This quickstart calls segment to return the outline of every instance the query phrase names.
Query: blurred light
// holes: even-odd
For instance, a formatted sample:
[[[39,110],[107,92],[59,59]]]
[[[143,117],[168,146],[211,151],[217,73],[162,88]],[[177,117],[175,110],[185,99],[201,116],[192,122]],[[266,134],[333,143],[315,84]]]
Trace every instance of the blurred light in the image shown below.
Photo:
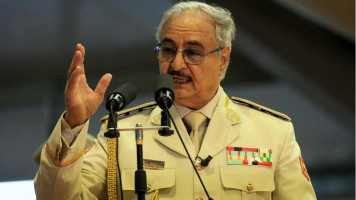
[[[34,181],[32,180],[25,180],[21,181],[0,182],[0,199],[7,200],[20,200],[18,199],[25,200],[35,200],[36,198],[34,190]]]

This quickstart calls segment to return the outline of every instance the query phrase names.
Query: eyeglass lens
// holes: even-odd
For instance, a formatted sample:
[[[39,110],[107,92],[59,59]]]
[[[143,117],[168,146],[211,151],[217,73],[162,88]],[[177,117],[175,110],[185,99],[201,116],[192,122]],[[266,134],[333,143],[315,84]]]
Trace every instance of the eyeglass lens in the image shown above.
[[[189,50],[177,51],[173,48],[167,47],[160,47],[160,48],[158,52],[158,59],[162,61],[171,61],[175,59],[177,52],[182,52],[185,62],[191,64],[200,64],[202,61],[203,57],[202,53],[197,50]]]

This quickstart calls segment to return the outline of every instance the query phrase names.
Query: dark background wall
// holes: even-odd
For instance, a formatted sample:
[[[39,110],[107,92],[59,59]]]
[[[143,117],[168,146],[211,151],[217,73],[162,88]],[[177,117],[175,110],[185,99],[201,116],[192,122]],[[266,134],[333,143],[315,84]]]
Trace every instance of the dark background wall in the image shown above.
[[[289,115],[294,123],[297,141],[301,147],[303,156],[319,199],[354,199],[355,135],[355,70],[354,1],[348,0],[337,1],[331,0],[267,0],[263,1],[245,0],[232,1],[222,0],[220,1],[207,1],[227,8],[232,12],[237,26],[237,34],[234,42],[230,65],[226,78],[221,84],[230,96],[242,97]],[[43,0],[29,1],[15,0],[11,1],[0,1],[0,71],[0,181],[31,179],[35,176],[37,166],[33,161],[33,153],[47,138],[65,107],[63,94],[66,80],[66,75],[76,43],[82,43],[86,48],[86,73],[90,85],[94,87],[101,76],[108,72],[112,73],[114,78],[108,91],[125,82],[133,82],[138,88],[138,97],[130,106],[153,101],[153,80],[158,72],[157,62],[152,50],[156,44],[154,34],[164,11],[176,2],[167,0],[141,1],[47,1]],[[102,106],[91,119],[90,132],[95,136],[101,124],[97,120],[107,112]]]

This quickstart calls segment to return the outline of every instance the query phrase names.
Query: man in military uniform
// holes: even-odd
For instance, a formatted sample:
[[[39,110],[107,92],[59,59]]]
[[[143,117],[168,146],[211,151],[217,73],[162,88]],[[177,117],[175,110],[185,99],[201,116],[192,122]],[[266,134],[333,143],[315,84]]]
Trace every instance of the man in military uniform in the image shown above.
[[[301,156],[299,147],[295,139],[293,127],[289,117],[264,107],[240,98],[228,98],[220,84],[228,66],[231,49],[231,42],[234,37],[235,26],[230,13],[222,8],[196,2],[183,2],[177,4],[167,11],[160,24],[157,34],[158,45],[155,49],[159,62],[160,73],[168,73],[174,78],[175,102],[170,111],[189,153],[192,157],[209,194],[213,199],[317,199]],[[110,143],[104,136],[107,127],[104,123],[97,138],[89,148],[85,149],[85,141],[89,123],[89,117],[96,112],[98,106],[102,103],[105,91],[111,80],[111,75],[107,74],[102,77],[94,91],[90,89],[86,83],[83,64],[85,52],[84,46],[78,44],[69,70],[66,88],[66,111],[60,119],[42,151],[40,167],[35,179],[37,199],[120,199],[120,184],[114,186],[110,181],[117,173],[112,173]],[[154,199],[208,199],[190,163],[176,132],[170,137],[160,136],[156,130],[144,131],[144,159],[148,162],[145,166],[148,190],[146,197]],[[119,141],[119,161],[123,195],[125,199],[136,199],[134,179],[134,173],[136,169],[136,144],[133,134],[121,134]],[[160,125],[161,109],[154,103],[149,103],[118,113],[130,116],[118,121],[118,127],[134,127],[137,122],[145,126]],[[209,156],[213,158],[205,168],[199,164]]]

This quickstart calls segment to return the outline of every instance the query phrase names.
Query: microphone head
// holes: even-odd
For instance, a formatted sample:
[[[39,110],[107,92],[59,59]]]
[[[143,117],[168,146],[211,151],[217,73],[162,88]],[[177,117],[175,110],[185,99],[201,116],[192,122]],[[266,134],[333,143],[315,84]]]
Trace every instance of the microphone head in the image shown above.
[[[155,84],[155,94],[160,90],[165,90],[163,89],[169,90],[173,92],[174,90],[174,84],[173,79],[170,75],[166,73],[162,73],[157,76]]]
[[[137,89],[136,88],[133,84],[127,83],[125,84],[124,84],[115,89],[107,98],[106,107],[109,111],[110,109],[110,104],[114,104],[113,109],[114,112],[122,109],[128,105],[130,103],[136,98]]]
[[[173,79],[170,75],[166,73],[163,73],[158,75],[155,83],[155,99],[160,108],[164,109],[165,107],[170,108],[174,100],[174,84]]]

